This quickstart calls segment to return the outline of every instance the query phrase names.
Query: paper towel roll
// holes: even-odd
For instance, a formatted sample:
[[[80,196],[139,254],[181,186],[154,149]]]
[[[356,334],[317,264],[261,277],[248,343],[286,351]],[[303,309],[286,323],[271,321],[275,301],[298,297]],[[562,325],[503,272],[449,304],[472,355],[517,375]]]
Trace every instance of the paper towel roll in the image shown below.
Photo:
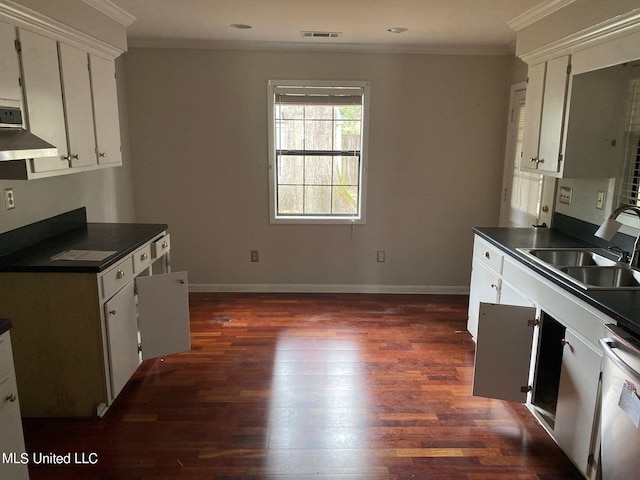
[[[619,229],[623,223],[617,221],[614,219],[608,218],[600,227],[595,233],[595,236],[603,239],[608,241],[612,239],[615,234]]]

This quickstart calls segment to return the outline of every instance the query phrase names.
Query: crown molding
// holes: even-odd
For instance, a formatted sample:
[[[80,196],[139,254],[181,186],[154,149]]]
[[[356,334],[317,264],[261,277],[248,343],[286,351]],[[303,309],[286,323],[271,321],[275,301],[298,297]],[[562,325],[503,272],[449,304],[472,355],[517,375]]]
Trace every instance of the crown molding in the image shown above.
[[[29,29],[43,34],[54,39],[80,48],[98,55],[113,59],[125,52],[114,46],[86,34],[67,25],[50,18],[40,13],[9,0],[0,0],[0,19],[16,26]]]
[[[106,15],[120,24],[125,27],[130,26],[136,19],[136,17],[127,12],[109,0],[82,0],[85,4],[89,5],[100,12]]]
[[[318,52],[333,53],[370,53],[403,54],[461,55],[488,56],[514,56],[513,46],[458,46],[454,45],[434,46],[412,45],[366,44],[338,44],[295,42],[230,42],[198,40],[164,39],[148,38],[128,38],[128,48],[192,49],[231,50],[260,51]]]
[[[617,38],[634,33],[640,32],[640,8],[639,8],[613,18],[553,42],[544,46],[522,54],[518,56],[528,64],[534,64],[560,56],[570,54],[576,51],[602,44]]]
[[[548,0],[528,10],[511,20],[507,22],[507,25],[516,32],[536,22],[560,9],[573,2],[575,0]]]

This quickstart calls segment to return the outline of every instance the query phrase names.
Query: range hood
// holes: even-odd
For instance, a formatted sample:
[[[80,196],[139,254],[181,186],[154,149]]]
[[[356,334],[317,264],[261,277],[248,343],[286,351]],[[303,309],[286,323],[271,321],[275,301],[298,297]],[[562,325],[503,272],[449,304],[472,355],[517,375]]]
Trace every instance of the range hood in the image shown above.
[[[19,102],[10,102],[4,100],[0,106],[0,161],[6,161],[45,157],[58,156],[58,148],[40,138],[23,128],[22,112],[19,106]]]

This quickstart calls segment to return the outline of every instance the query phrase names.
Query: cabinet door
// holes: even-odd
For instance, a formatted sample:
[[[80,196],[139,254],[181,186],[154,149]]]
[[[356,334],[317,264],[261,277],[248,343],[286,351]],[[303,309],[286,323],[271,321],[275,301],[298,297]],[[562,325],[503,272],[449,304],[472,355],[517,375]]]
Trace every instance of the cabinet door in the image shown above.
[[[0,469],[3,478],[15,480],[29,479],[27,465],[19,463],[21,460],[20,455],[24,453],[25,449],[19,400],[13,364],[13,359],[9,332],[5,332],[0,338],[0,442],[0,454],[4,455],[17,454],[17,459],[6,462],[3,460]]]
[[[493,272],[474,258],[472,265],[472,269],[470,289],[469,302],[468,322],[467,328],[475,340],[478,334],[478,329],[479,307],[481,302],[490,303],[497,303],[499,299],[500,279],[497,274]]]
[[[147,359],[184,351],[190,350],[190,337],[187,271],[168,274],[139,277],[135,281],[138,294],[138,320],[143,358]]]
[[[68,169],[69,165],[65,124],[57,46],[55,40],[24,30],[19,30],[23,76],[24,97],[29,130],[36,135],[58,148],[59,156],[34,159],[33,166],[34,172],[43,172]]]
[[[562,364],[554,430],[554,436],[558,444],[580,469],[585,474],[589,469],[589,456],[595,453],[593,435],[595,424],[602,356],[589,347],[568,329],[565,335],[565,343],[562,359]]]
[[[0,99],[22,100],[22,94],[19,82],[20,75],[19,70],[19,61],[18,54],[15,47],[16,34],[16,30],[14,26],[0,21]]]
[[[90,81],[88,59],[88,53],[63,43],[59,44],[63,94],[67,123],[67,131],[72,167],[88,166],[97,164]]]
[[[564,56],[547,62],[547,67],[542,107],[542,118],[540,130],[539,150],[538,155],[540,162],[538,166],[539,173],[557,173],[560,169],[560,156],[563,134],[563,125],[565,113],[567,88],[569,75],[569,56]]]
[[[546,69],[546,62],[531,66],[529,66],[526,95],[525,117],[523,131],[522,148],[521,169],[526,170],[536,170],[536,161],[538,157],[541,121]]]
[[[517,402],[522,403],[526,402],[533,341],[534,327],[528,323],[535,319],[536,308],[527,307],[500,305],[481,303],[479,310],[478,337],[477,335],[473,387],[472,392],[474,396],[480,396]]]
[[[110,61],[94,55],[90,54],[91,83],[94,112],[96,140],[99,164],[107,164],[111,163],[122,164],[117,92],[114,61]]]
[[[136,309],[134,291],[134,282],[130,282],[111,299],[105,303],[105,312],[111,379],[112,398],[116,397],[138,367],[140,362],[138,348],[138,330],[136,320]]]

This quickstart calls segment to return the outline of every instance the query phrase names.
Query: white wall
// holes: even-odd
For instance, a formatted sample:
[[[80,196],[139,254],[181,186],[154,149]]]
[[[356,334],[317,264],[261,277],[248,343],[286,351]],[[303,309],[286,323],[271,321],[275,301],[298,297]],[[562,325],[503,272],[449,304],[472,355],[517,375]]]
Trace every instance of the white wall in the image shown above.
[[[144,222],[168,222],[172,235],[172,261],[174,269],[188,269],[191,283],[206,289],[229,288],[281,289],[293,285],[351,285],[353,291],[357,285],[418,286],[423,291],[440,286],[456,291],[468,289],[473,225],[497,225],[511,63],[509,57],[229,51],[134,48],[125,55],[129,117],[137,218]],[[266,84],[268,78],[371,80],[371,107],[367,221],[365,226],[269,225],[268,194]],[[250,249],[260,250],[260,263],[249,263]],[[386,250],[387,263],[376,263],[376,250]]]

